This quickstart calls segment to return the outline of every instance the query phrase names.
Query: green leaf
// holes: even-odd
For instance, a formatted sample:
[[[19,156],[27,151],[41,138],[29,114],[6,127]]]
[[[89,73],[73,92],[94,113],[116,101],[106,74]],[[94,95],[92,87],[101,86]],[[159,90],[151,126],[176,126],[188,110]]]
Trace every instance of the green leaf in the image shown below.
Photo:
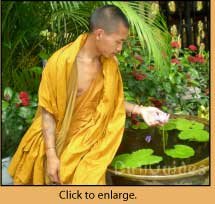
[[[48,59],[49,57],[50,56],[46,53],[42,51],[37,55],[42,59]]]
[[[167,131],[171,130],[176,129],[176,125],[173,119],[169,120],[169,122],[163,126],[158,128],[161,130],[163,130],[163,128],[166,132]]]
[[[185,130],[192,129],[196,129],[200,130],[204,128],[204,124],[194,121],[190,121],[186,119],[180,118],[178,119],[176,119],[176,128],[179,130]]]
[[[140,149],[142,150],[138,150],[134,152],[132,152],[132,154],[133,156],[139,159],[143,159],[141,158],[152,154],[153,154],[154,151],[151,149]]]
[[[130,156],[130,154],[122,154],[117,156],[113,159],[113,160],[111,164],[111,166],[117,168],[118,169],[122,169],[126,167],[125,164],[128,159]]]
[[[174,148],[172,149],[167,149],[165,150],[165,154],[166,154],[171,157],[176,158],[181,158],[179,159],[188,158],[194,156],[195,152],[193,148],[186,145],[174,145]]]
[[[9,104],[7,101],[2,100],[2,109],[4,112],[7,108]]]
[[[41,67],[37,66],[30,68],[29,71],[35,73],[39,75],[42,74],[43,69]]]
[[[12,99],[12,103],[15,104],[20,104],[22,102],[20,98],[19,99],[19,94],[17,92]]]
[[[135,129],[139,129],[139,126],[137,125],[132,125],[131,128]]]
[[[146,129],[150,127],[144,122],[140,122],[139,125],[139,129]]]
[[[111,166],[118,169],[129,168],[135,168],[140,167],[144,165],[151,165],[157,163],[159,163],[163,158],[159,156],[153,155],[152,155],[154,151],[151,149],[141,149],[139,150],[134,152],[130,154],[122,154],[115,157],[111,164]]]
[[[144,160],[141,161],[141,164],[144,165],[152,165],[160,162],[164,159],[160,156],[152,155],[150,155],[146,157],[145,156]]]
[[[26,107],[20,107],[18,115],[23,118],[26,119],[30,119],[28,118],[32,117],[32,113],[31,109],[30,109]]]
[[[188,140],[188,139],[192,141],[205,142],[209,141],[209,133],[207,131],[203,130],[195,129],[191,129],[193,130],[185,130],[181,132],[178,136],[180,139],[184,140]]]

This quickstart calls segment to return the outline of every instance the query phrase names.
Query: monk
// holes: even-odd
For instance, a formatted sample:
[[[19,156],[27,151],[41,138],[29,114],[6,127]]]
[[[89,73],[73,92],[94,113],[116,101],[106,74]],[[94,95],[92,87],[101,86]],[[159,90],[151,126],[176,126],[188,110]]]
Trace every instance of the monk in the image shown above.
[[[124,129],[126,114],[137,114],[141,116],[148,125],[161,125],[167,122],[169,115],[154,107],[147,107],[129,103],[124,100],[122,79],[119,71],[117,59],[115,55],[121,51],[123,43],[127,38],[129,30],[129,24],[127,18],[119,8],[111,5],[107,5],[95,10],[90,19],[90,24],[89,33],[82,34],[73,42],[63,47],[54,53],[49,59],[43,71],[38,93],[38,108],[32,124],[23,137],[9,167],[8,171],[13,178],[15,185],[48,185],[52,184],[73,185],[102,185],[106,184],[105,176],[107,167],[112,161],[121,142]]]

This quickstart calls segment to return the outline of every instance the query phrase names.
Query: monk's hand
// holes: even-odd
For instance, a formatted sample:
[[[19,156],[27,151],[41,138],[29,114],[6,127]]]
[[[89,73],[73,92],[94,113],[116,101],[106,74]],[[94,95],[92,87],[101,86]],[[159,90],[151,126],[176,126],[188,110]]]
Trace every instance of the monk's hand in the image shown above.
[[[168,122],[169,117],[170,115],[166,113],[155,107],[148,107],[140,106],[139,111],[138,111],[140,116],[143,118],[147,125],[152,126],[161,125],[161,126]]]
[[[56,154],[55,150],[51,149],[50,149],[46,152],[47,158],[47,173],[50,179],[53,184],[61,184],[59,175],[60,163],[59,159]]]

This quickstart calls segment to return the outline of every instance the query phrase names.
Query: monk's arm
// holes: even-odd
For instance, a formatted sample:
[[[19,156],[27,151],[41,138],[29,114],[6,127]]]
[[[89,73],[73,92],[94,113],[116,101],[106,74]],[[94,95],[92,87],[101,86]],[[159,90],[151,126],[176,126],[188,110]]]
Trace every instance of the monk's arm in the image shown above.
[[[56,123],[54,118],[52,114],[47,111],[43,108],[42,109],[42,129],[44,137],[45,142],[46,152],[47,156],[51,154],[57,155],[56,154],[56,150],[55,145],[56,147],[55,140],[55,133]]]
[[[136,115],[140,114],[140,106],[136,104],[130,103],[126,101],[124,102],[125,106],[125,109],[127,114],[129,115],[134,114],[138,114]]]

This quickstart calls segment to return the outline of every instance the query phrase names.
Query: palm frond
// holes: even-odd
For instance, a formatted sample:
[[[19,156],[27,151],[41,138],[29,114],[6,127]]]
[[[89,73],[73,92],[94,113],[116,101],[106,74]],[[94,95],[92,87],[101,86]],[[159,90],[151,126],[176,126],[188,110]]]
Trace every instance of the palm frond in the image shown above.
[[[170,62],[168,57],[170,52],[170,45],[169,47],[170,36],[165,22],[162,16],[158,13],[154,18],[150,17],[151,16],[150,3],[148,2],[144,2],[144,7],[140,7],[140,2],[124,2],[112,1],[114,2],[109,2],[119,7],[126,15],[131,25],[131,30],[137,34],[143,49],[147,48],[149,60],[153,59],[158,70],[164,74],[167,72],[170,65]],[[163,55],[166,52],[166,60]]]

